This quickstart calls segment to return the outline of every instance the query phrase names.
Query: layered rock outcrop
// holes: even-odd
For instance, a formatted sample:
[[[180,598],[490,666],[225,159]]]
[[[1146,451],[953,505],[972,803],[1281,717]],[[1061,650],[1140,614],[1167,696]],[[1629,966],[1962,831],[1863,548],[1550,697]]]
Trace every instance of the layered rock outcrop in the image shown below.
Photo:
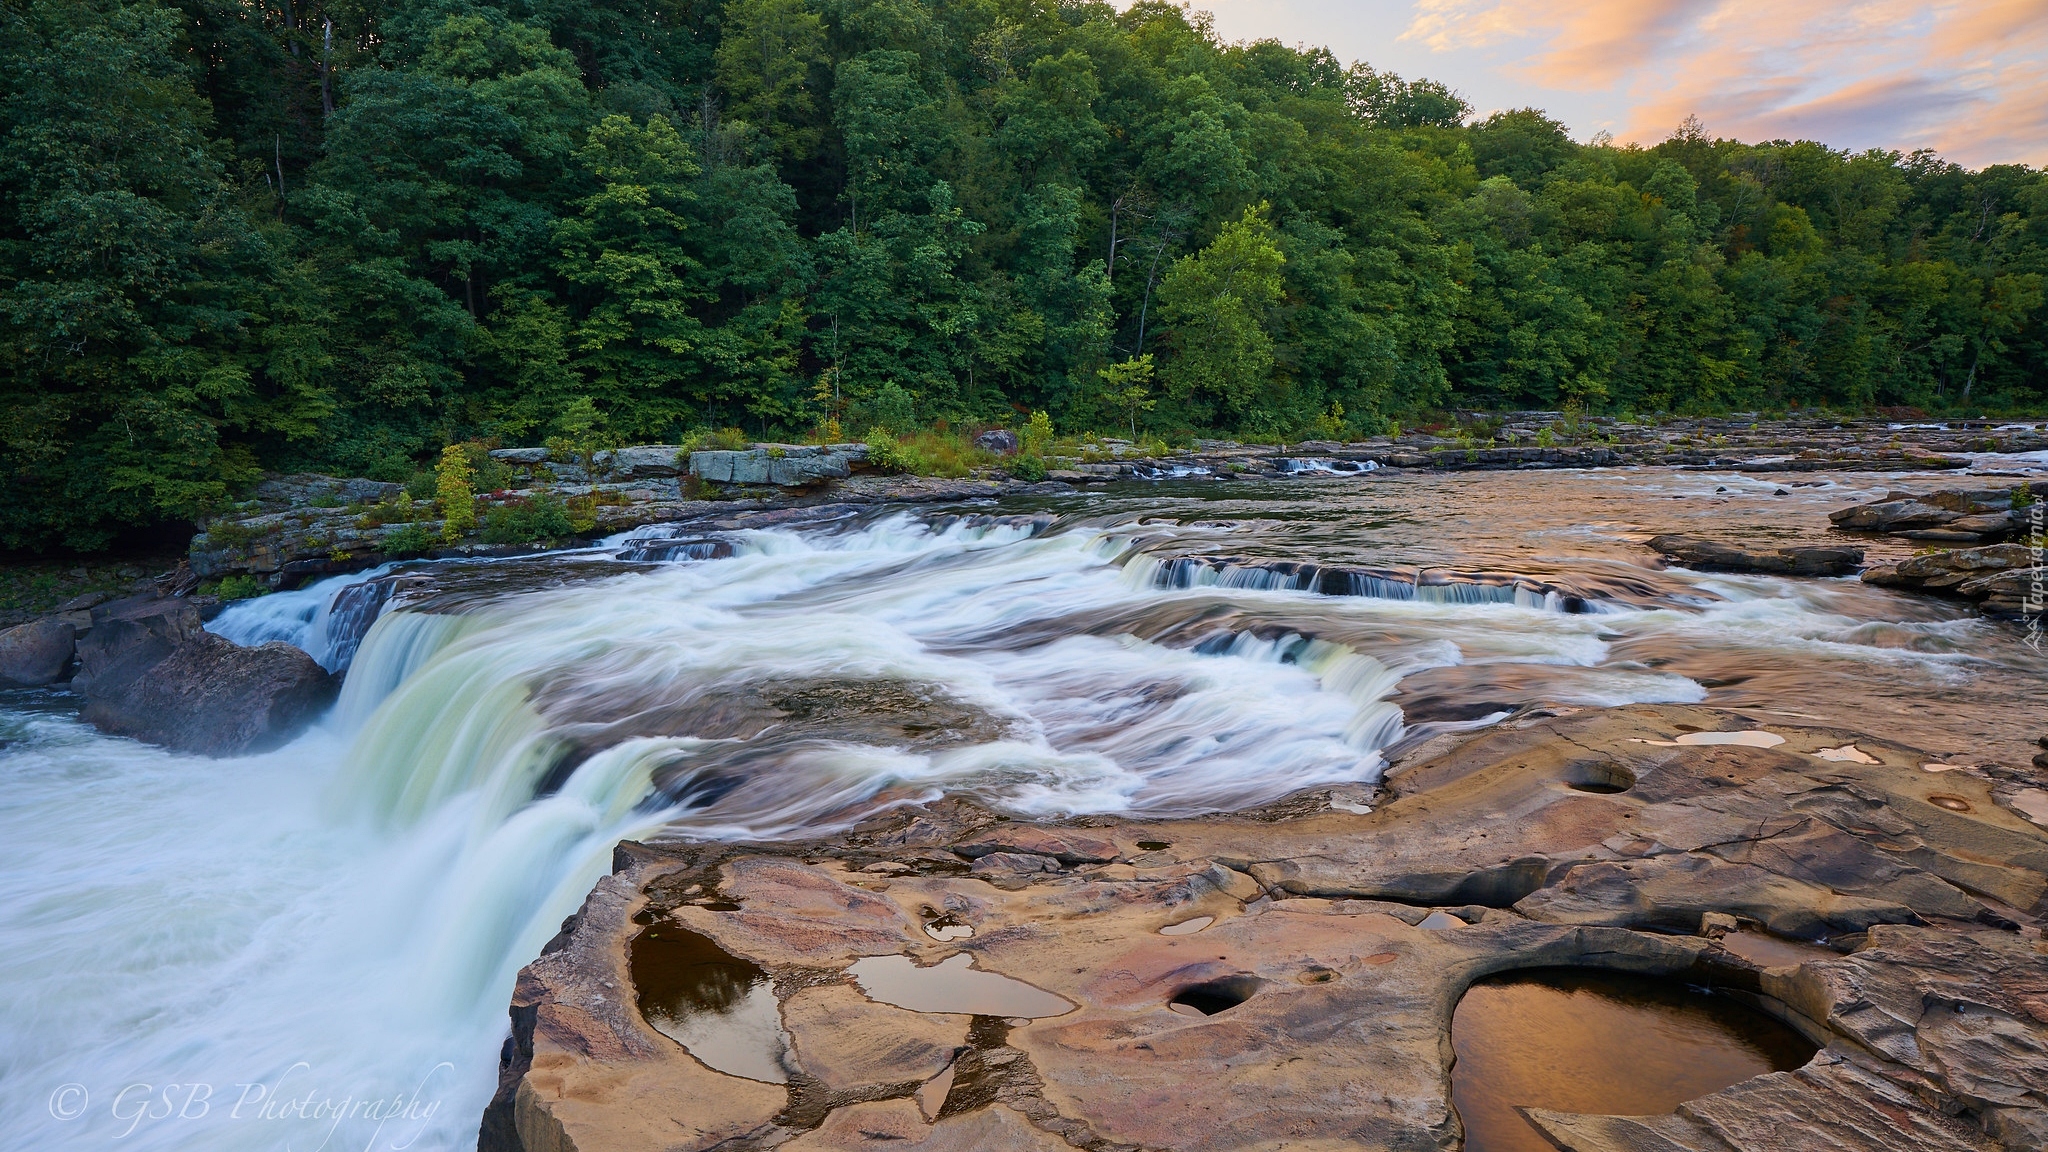
[[[1826,546],[1798,546],[1775,548],[1748,547],[1696,536],[1667,534],[1654,537],[1647,543],[1651,549],[1690,568],[1708,571],[1727,571],[1817,577],[1848,575],[1857,572],[1863,561],[1865,552],[1861,548]]]
[[[337,687],[332,677],[302,650],[280,641],[247,648],[203,630],[197,609],[182,599],[138,597],[93,608],[91,628],[77,646],[80,667],[71,687],[86,700],[80,717],[109,734],[127,736],[177,750],[216,756],[234,755],[276,747],[292,737],[330,703]]]
[[[1531,1112],[1529,1119],[1563,1147],[1590,1152],[2041,1148],[2048,1114],[2048,833],[2020,813],[2048,818],[2048,792],[2016,770],[1936,764],[1914,750],[1823,727],[1756,731],[1748,718],[1703,708],[1643,706],[1528,717],[1392,774],[1374,806],[1318,790],[1259,811],[1178,821],[1085,820],[1055,827],[1009,822],[963,799],[888,814],[828,840],[786,845],[626,845],[581,911],[518,982],[499,1094],[483,1125],[485,1152],[645,1147],[1227,1149],[1286,1146],[1445,1150],[1461,1140],[1448,1078],[1451,1012],[1472,981],[1510,969],[1563,965],[1669,975],[1769,1010],[1823,1047],[1804,1069],[1755,1078],[1652,1118]],[[642,932],[690,932],[771,975],[786,1045],[787,1084],[714,1072],[639,1012],[630,942]],[[1074,1007],[1023,1016],[961,1004],[911,1020],[857,974],[885,961],[936,982],[945,969],[1010,977]],[[1766,932],[1807,942],[1794,962],[1753,963],[1735,937]]]

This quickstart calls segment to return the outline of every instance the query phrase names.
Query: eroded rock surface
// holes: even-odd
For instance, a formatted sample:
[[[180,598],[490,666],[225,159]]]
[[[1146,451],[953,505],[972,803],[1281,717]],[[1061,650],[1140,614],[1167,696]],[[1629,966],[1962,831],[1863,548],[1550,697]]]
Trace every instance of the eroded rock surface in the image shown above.
[[[2040,928],[2048,886],[2048,832],[2023,814],[2038,782],[2017,772],[1934,766],[1919,752],[1839,730],[1772,725],[1778,746],[1681,743],[1686,733],[1752,728],[1749,718],[1699,707],[1641,706],[1527,717],[1392,774],[1370,813],[1334,808],[1329,788],[1253,812],[1176,821],[1083,820],[1056,826],[1010,821],[960,798],[890,813],[826,841],[776,845],[629,844],[560,938],[520,978],[500,1092],[484,1122],[483,1149],[744,1148],[1455,1149],[1463,1137],[1449,1094],[1451,1012],[1472,981],[1513,968],[1583,966],[1673,976],[1761,1006],[1823,1046],[1806,1068],[1746,1081],[1653,1118],[1529,1113],[1560,1147],[1584,1150],[2039,1149],[2048,1107],[2048,952]],[[795,1067],[786,1086],[713,1073],[636,1013],[626,946],[641,930],[680,926],[771,973]],[[869,999],[847,969],[865,957],[906,957],[940,979],[939,962],[1028,983],[1077,1007],[1049,1018],[913,1013]],[[1783,966],[1759,966],[1721,942],[1732,924],[1806,941]]]
[[[1650,548],[1675,561],[1697,570],[1747,572],[1817,577],[1846,575],[1856,572],[1864,559],[1864,550],[1851,547],[1807,546],[1776,548],[1755,548],[1694,536],[1668,534],[1654,537],[1647,542]]]
[[[93,608],[91,628],[76,646],[80,667],[71,687],[86,699],[80,717],[101,730],[178,750],[216,756],[235,755],[280,746],[325,709],[335,695],[336,681],[303,650],[279,641],[246,648],[202,629],[199,611],[184,599],[137,597]]]

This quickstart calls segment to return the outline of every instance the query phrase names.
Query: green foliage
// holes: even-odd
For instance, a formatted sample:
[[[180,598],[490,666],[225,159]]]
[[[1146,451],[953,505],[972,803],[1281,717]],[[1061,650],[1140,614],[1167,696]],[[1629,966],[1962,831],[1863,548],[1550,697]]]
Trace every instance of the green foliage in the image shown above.
[[[1048,414],[1041,409],[1032,412],[1028,421],[1020,436],[1021,451],[1028,454],[1039,455],[1052,445],[1054,437],[1054,427]]]
[[[2023,509],[2034,506],[2036,501],[2030,485],[2023,484],[2013,486],[2010,495],[2010,507],[2015,510]]]
[[[566,504],[552,493],[541,490],[528,499],[490,509],[483,519],[482,536],[487,543],[509,545],[543,542],[570,536],[574,530]]]
[[[221,579],[211,590],[211,594],[224,601],[232,601],[248,599],[267,594],[270,590],[267,584],[259,578],[250,574],[231,574]]]
[[[690,453],[702,451],[741,451],[749,449],[754,442],[739,428],[725,428],[716,430],[704,429],[694,430],[683,437],[679,455],[685,463]]]
[[[394,558],[408,558],[426,554],[442,543],[442,539],[421,523],[408,524],[384,538],[382,547],[385,555]]]
[[[1104,399],[1111,408],[1122,413],[1127,418],[1130,434],[1135,441],[1137,435],[1137,420],[1139,412],[1152,410],[1156,405],[1150,398],[1148,385],[1153,375],[1153,354],[1145,353],[1138,357],[1116,363],[1098,372],[1103,384]]]
[[[436,491],[443,518],[442,538],[451,544],[476,527],[477,520],[471,468],[465,446],[458,444],[445,447],[436,471],[437,481]]]
[[[608,447],[710,427],[759,441],[884,430],[900,452],[922,424],[991,425],[1034,411],[1065,428],[1272,440],[1346,436],[1448,408],[1664,412],[1911,407],[1933,414],[2048,409],[2048,175],[2016,164],[1969,171],[1927,155],[1716,139],[1692,121],[1654,147],[1577,144],[1543,111],[1511,109],[1481,119],[1448,87],[1270,41],[1229,44],[1190,11],[1167,5],[771,0],[523,0],[518,4],[13,0],[0,31],[0,547],[100,546],[128,527],[215,514],[265,468],[409,480],[451,442],[469,443],[473,488],[502,486],[482,443],[557,444],[590,469]]]
[[[404,493],[413,499],[422,500],[435,498],[438,487],[438,480],[434,471],[423,469],[413,473],[405,483]]]
[[[896,382],[890,381],[883,384],[863,406],[870,437],[887,438],[890,434],[908,433],[917,427],[912,396]]]
[[[1048,473],[1047,465],[1041,456],[1020,454],[1004,464],[1005,470],[1016,479],[1034,483],[1045,479]]]

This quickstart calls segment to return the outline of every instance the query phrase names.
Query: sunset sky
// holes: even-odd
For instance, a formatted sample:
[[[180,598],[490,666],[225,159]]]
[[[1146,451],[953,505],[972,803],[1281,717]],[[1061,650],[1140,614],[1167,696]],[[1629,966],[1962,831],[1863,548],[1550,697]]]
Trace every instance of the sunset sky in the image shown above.
[[[1194,0],[1215,14],[1218,31],[1228,39],[1275,38],[1290,44],[1327,45],[1340,57],[1446,82],[1484,112],[1528,105],[1545,108],[1582,140],[1604,129],[1623,142],[1660,140],[1688,114],[1697,114],[1712,134],[1746,139],[1808,138],[1845,148],[1933,149],[1972,168],[2006,161],[2048,166],[2048,0],[1480,0]]]

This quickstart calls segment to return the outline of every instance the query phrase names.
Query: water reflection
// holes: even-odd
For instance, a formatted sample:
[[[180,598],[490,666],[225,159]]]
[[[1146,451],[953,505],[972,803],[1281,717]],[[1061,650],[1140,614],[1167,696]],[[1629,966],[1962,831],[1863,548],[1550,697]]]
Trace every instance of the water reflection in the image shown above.
[[[1701,994],[1675,982],[1625,974],[1576,970],[1530,970],[1482,981],[1469,989],[1453,1017],[1453,1101],[1466,1130],[1465,1152],[1555,1152],[1554,1146],[1517,1112],[1518,1108],[1607,1115],[1667,1114],[1680,1104],[1758,1075],[1801,1067],[1816,1047],[1777,1021],[1724,997]]]

